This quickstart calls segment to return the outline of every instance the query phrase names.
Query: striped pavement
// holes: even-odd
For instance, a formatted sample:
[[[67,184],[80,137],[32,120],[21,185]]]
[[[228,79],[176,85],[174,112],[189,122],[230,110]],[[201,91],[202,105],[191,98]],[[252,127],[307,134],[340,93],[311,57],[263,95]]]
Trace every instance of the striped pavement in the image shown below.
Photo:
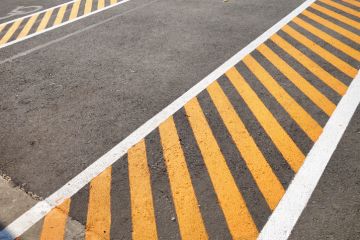
[[[85,187],[50,212],[43,220],[39,239],[68,239],[65,230],[69,216],[84,225],[84,239],[255,239],[276,207],[326,123],[358,71],[360,63],[360,0],[318,0],[254,51],[230,69],[221,77],[164,122],[144,139],[128,150],[127,154],[95,178]],[[56,13],[47,12],[41,16],[34,16],[27,20],[22,32],[26,34],[38,17],[42,19],[36,28],[46,28],[50,19],[55,16],[63,16],[64,9],[56,9]],[[70,16],[78,15],[76,4],[83,5],[83,14],[91,10],[94,3],[88,0],[68,5],[73,9]],[[6,28],[8,33],[17,32],[21,22],[16,21]],[[1,40],[10,39],[13,33]],[[55,17],[52,22],[62,22]]]

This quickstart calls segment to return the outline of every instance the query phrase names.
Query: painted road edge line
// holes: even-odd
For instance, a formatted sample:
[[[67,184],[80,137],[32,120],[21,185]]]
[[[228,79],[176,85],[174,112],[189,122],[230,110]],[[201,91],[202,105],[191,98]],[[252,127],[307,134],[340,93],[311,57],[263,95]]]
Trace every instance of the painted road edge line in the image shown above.
[[[123,0],[116,3],[105,7],[94,11],[82,16],[75,18],[72,20],[66,21],[60,24],[47,28],[46,29],[42,31],[27,35],[26,37],[15,40],[7,43],[0,46],[0,49],[4,48],[8,46],[12,45],[25,40],[39,35],[50,31],[66,25],[92,15],[106,10],[113,7],[123,4],[130,1],[131,0]],[[61,5],[56,6],[45,10],[40,12],[35,13],[37,14],[46,11],[50,10],[50,9],[59,7],[65,4],[61,4]],[[19,18],[14,20],[17,20],[23,18],[25,18],[31,16],[31,15],[23,17]],[[71,3],[74,1],[66,3],[66,4]]]
[[[199,82],[169,105],[146,122],[138,128],[127,137],[98,159],[92,164],[79,174],[47,198],[34,206],[10,224],[4,230],[0,232],[0,236],[10,234],[14,237],[18,237],[21,235],[49,212],[53,208],[60,204],[66,199],[72,196],[88,183],[90,180],[98,175],[108,167],[121,158],[127,151],[131,147],[144,138],[152,131],[158,127],[158,126],[182,107],[189,101],[225,73],[229,69],[240,61],[251,52],[277,32],[308,7],[317,0],[307,0],[245,47]]]
[[[357,75],[350,85],[346,93],[340,101],[337,107],[323,129],[323,132],[310,151],[305,160],[302,166],[292,181],[283,197],[263,228],[257,240],[286,240],[290,236],[291,232],[312,194],[316,186],[344,133],[360,101],[360,70]]]

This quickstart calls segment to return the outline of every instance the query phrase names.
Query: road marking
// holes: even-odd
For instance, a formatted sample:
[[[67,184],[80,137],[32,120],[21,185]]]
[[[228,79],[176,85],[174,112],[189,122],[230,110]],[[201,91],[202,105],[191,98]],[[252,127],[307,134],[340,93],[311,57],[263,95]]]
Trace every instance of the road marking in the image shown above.
[[[69,20],[73,20],[74,19],[78,16],[78,12],[80,7],[81,0],[77,0],[79,1],[74,2],[73,6],[71,10],[70,17],[69,15]]]
[[[33,15],[26,24],[18,36],[17,39],[20,39],[26,36],[27,35],[34,24],[39,15],[40,14],[35,14],[37,15]]]
[[[309,153],[303,165],[288,188],[284,196],[259,235],[258,240],[285,240],[289,237],[291,232],[312,194],[327,165],[350,121],[356,109],[360,102],[360,73],[359,73],[352,82],[345,96],[340,101],[336,109],[325,126],[324,131]]]
[[[100,9],[104,7],[105,5],[105,0],[98,0],[98,9]]]
[[[173,118],[171,117],[159,126],[161,143],[163,148],[165,161],[167,169],[170,185],[175,207],[182,239],[208,239],[208,238],[200,212],[199,207],[192,184],[184,155],[180,144],[179,139]]]
[[[53,12],[53,9],[52,9],[48,11],[47,11],[43,17],[36,31],[36,32],[40,32],[44,30],[46,27],[48,23]]]
[[[357,7],[360,7],[360,2],[358,2],[354,0],[342,0],[342,1],[350,4]]]
[[[86,240],[95,240],[99,239],[108,240],[110,239],[111,210],[110,196],[111,182],[111,172],[113,168],[109,167],[95,178],[91,180],[87,217],[86,228]]]
[[[340,10],[356,17],[360,18],[360,14],[359,12],[355,10],[338,3],[335,2],[331,0],[318,0],[321,2],[327,5],[331,6]]]
[[[68,5],[65,5],[61,6],[59,10],[56,18],[54,22],[54,26],[61,24],[63,20],[65,12],[66,12],[66,9]]]
[[[92,5],[93,1],[91,0],[86,0],[85,5],[84,14],[86,14],[86,15],[90,13],[92,9]]]
[[[42,230],[40,239],[43,240],[63,240],[65,231],[66,222],[68,218],[69,208],[70,210],[70,204],[71,200],[67,198],[62,204],[55,208],[51,210],[47,216],[45,217]]]
[[[134,240],[145,239],[157,239],[157,232],[154,212],[153,201],[150,176],[147,159],[146,153],[146,149],[144,139],[137,144],[133,147],[129,149],[128,156],[128,164],[129,178],[131,202],[132,224],[132,236]]]
[[[13,35],[17,29],[20,25],[22,21],[22,19],[18,19],[20,20],[15,21],[6,33],[1,39],[0,42],[0,47],[3,43],[4,45]]]
[[[185,109],[191,126],[202,155],[212,183],[220,205],[224,214],[226,221],[233,239],[256,239],[258,232],[254,222],[248,210],[245,202],[239,190],[223,156],[198,102],[196,96],[185,105]]]

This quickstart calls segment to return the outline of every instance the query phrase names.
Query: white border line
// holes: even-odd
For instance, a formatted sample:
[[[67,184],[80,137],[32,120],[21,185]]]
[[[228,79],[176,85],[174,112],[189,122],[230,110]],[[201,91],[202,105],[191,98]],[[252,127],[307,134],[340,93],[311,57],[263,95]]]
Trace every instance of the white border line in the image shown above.
[[[345,96],[344,95],[334,112],[326,124],[320,137],[316,142],[307,156],[304,163],[289,186],[285,194],[272,214],[259,235],[258,240],[285,240],[290,236],[291,232],[312,194],[329,161],[349,123],[360,101],[360,71],[350,85]]]
[[[47,32],[58,28],[76,21],[80,20],[84,18],[100,12],[104,11],[108,9],[125,3],[131,0],[123,0],[116,3],[100,9],[94,11],[87,14],[88,15],[83,15],[72,20],[67,21],[55,26],[49,27],[51,28],[46,28],[45,30],[28,35],[26,37],[9,42],[3,45],[0,45],[0,49],[1,49],[14,44],[25,40],[36,36]],[[35,13],[37,14],[42,12],[47,11],[51,9],[59,7],[66,4],[70,4],[71,2],[63,4]],[[14,21],[18,20],[19,19],[28,17],[34,15],[33,13],[32,15],[30,15],[13,20]],[[76,1],[71,1],[73,2],[77,1],[75,0]]]

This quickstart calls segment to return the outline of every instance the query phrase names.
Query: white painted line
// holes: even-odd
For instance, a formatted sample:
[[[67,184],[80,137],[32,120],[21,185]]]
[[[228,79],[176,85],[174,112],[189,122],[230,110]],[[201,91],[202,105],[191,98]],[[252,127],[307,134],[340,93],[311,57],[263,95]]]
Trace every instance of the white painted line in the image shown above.
[[[82,172],[46,199],[33,207],[5,228],[4,231],[8,232],[16,238],[21,235],[50,211],[54,207],[60,204],[66,199],[72,196],[93,179],[108,167],[121,158],[127,151],[131,147],[145,137],[169,117],[177,111],[190,100],[197,95],[226,72],[230,68],[239,62],[247,55],[254,50],[293,19],[314,2],[316,0],[307,0],[293,11],[257,38],[236,54],[224,63],[164,109],[149,120],[132,133],[108,152],[97,160]]]
[[[12,41],[7,43],[3,45],[0,45],[0,49],[1,49],[14,44],[25,40],[36,36],[50,31],[58,28],[63,26],[90,16],[97,13],[104,11],[108,9],[125,3],[131,0],[123,0],[121,1],[116,3],[89,13],[90,14],[84,15],[83,15],[72,20],[66,21],[58,25],[47,28],[43,31],[30,34],[23,38]],[[52,8],[56,8],[66,4],[69,4],[67,3],[56,6]],[[53,9],[51,8],[50,8],[40,12],[48,11],[46,10]],[[21,17],[24,18],[31,16],[30,14],[29,16]],[[12,21],[15,21],[19,19],[16,19]]]
[[[329,161],[349,123],[360,101],[360,71],[358,73],[332,115],[325,126],[320,137],[316,142],[307,156],[304,163],[289,186],[285,194],[265,225],[260,234],[257,240],[285,240],[290,236],[291,232],[312,194]]]

